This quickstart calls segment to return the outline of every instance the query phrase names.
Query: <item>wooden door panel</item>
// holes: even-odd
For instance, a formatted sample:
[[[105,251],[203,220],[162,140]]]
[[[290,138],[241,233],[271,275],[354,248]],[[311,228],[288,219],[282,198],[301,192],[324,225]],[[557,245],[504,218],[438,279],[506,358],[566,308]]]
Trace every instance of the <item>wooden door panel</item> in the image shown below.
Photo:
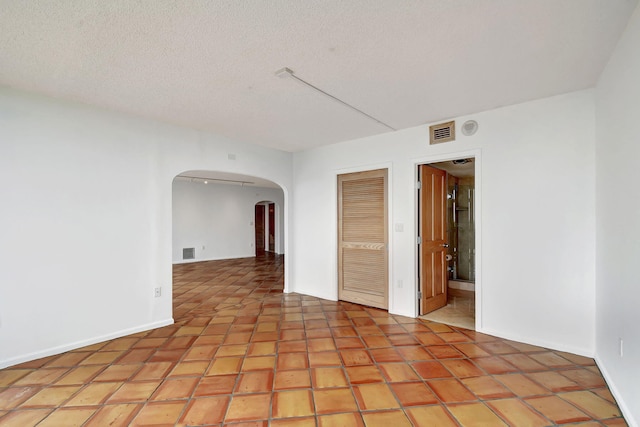
[[[370,294],[379,294],[381,289],[386,285],[385,274],[386,273],[384,251],[380,249],[343,248],[343,266],[349,267],[343,273],[343,291],[352,292],[350,291],[363,292]]]
[[[387,242],[387,195],[386,191],[387,169],[341,175],[338,176],[338,251],[339,299],[351,302],[387,309],[388,305],[388,265]]]
[[[421,184],[420,197],[420,234],[421,238],[420,251],[420,287],[422,294],[420,305],[420,314],[424,314],[445,306],[447,302],[447,284],[448,286],[446,255],[447,236],[446,213],[447,187],[447,177],[446,172],[426,165],[420,165],[419,170]]]

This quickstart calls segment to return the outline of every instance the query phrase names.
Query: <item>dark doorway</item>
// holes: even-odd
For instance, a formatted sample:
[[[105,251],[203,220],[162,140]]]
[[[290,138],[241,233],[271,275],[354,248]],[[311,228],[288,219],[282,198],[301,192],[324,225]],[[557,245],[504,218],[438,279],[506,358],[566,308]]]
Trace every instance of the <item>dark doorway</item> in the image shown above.
[[[255,240],[256,256],[260,256],[265,254],[265,206],[261,204],[255,204]]]
[[[267,250],[271,252],[275,252],[275,203],[270,203],[268,206],[268,248]]]

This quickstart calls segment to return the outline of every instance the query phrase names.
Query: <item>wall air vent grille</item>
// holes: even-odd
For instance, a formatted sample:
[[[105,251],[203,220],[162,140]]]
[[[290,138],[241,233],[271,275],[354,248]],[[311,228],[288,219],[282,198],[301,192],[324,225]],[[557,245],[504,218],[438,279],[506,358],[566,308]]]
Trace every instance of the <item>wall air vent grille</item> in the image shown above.
[[[183,259],[195,259],[195,248],[183,248]]]
[[[455,140],[455,121],[448,122],[430,126],[430,144],[436,144]]]

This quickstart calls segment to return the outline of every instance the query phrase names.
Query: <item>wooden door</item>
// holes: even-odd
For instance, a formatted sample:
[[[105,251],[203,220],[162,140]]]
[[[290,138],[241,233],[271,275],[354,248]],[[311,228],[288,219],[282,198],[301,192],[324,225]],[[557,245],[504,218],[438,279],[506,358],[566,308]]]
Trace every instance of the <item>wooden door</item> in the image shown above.
[[[265,251],[265,205],[255,204],[255,238],[256,256],[264,255]]]
[[[267,250],[271,252],[275,252],[275,204],[271,202],[268,206],[268,248]]]
[[[338,269],[339,299],[342,300],[384,309],[388,309],[388,260],[387,245],[388,241],[387,216],[387,169],[338,175]]]
[[[419,225],[420,254],[419,271],[420,290],[421,294],[420,303],[420,314],[425,314],[445,306],[447,302],[447,288],[448,284],[446,256],[448,247],[446,217],[447,191],[447,172],[425,165],[420,165],[419,172],[421,185],[419,193],[420,218]]]

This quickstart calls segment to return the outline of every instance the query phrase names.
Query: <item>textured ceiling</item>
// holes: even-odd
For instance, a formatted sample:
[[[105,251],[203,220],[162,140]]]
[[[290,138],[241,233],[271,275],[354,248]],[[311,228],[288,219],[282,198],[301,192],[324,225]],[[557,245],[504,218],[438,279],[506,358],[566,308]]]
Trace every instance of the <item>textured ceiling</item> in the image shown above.
[[[293,69],[296,75],[397,129],[399,129],[593,86],[639,0],[191,0],[81,0],[0,0],[0,84],[219,133],[236,139],[291,151],[387,132],[386,128],[288,78],[277,78],[274,73],[285,66]]]

